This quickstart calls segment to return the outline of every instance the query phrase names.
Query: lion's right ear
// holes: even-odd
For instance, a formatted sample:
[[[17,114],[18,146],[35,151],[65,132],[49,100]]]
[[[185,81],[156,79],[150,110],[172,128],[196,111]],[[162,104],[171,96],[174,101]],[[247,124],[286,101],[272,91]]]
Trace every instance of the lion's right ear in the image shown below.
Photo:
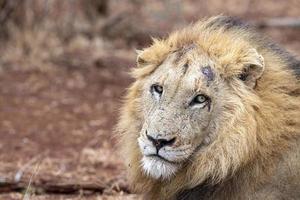
[[[144,57],[143,56],[144,51],[142,50],[136,50],[137,56],[136,63],[137,61],[137,67],[142,67],[148,63]]]
[[[137,57],[136,61],[137,65],[133,70],[132,74],[135,78],[144,77],[150,74],[159,66],[160,66],[163,61],[167,56],[170,52],[170,46],[166,45],[164,41],[161,41],[153,39],[153,44],[149,47],[146,48],[142,50],[136,50],[137,56]]]
[[[136,63],[137,66],[133,69],[132,73],[131,73],[134,78],[139,78],[144,77],[152,73],[156,67],[155,62],[153,65],[153,60],[151,63],[151,54],[149,57],[149,53],[145,50],[136,50],[137,56]]]

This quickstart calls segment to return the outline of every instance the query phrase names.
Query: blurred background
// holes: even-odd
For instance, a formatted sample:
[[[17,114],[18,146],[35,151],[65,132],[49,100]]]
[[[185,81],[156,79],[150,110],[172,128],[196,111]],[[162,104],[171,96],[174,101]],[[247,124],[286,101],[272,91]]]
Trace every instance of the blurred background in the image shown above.
[[[98,199],[139,199],[138,195],[133,194],[129,191],[125,176],[124,166],[116,148],[116,137],[113,130],[116,120],[121,97],[132,80],[127,73],[135,64],[135,49],[143,48],[151,43],[151,37],[164,37],[169,32],[191,23],[202,17],[220,14],[235,16],[250,22],[262,32],[297,56],[300,56],[300,0],[184,0],[34,0],[0,0],[0,199]]]

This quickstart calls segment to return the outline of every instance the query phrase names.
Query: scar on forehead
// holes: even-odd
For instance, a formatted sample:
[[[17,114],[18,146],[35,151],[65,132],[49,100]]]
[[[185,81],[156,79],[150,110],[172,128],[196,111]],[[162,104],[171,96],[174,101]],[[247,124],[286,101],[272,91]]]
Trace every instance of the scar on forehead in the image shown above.
[[[174,52],[177,52],[176,56],[175,63],[178,63],[187,52],[191,50],[196,48],[196,44],[192,44],[185,46],[181,48]]]
[[[201,70],[203,74],[204,74],[207,79],[207,86],[209,86],[209,83],[214,80],[214,74],[210,66],[206,66],[201,69]]]
[[[187,61],[183,66],[183,75],[186,74],[187,71],[189,66],[189,62]]]

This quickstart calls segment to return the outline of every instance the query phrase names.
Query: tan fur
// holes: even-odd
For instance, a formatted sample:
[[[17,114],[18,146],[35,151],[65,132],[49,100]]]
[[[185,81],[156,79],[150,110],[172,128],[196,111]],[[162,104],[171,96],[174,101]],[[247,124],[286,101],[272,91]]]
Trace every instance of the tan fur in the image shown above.
[[[119,123],[117,128],[121,136],[121,151],[128,167],[128,177],[133,190],[144,194],[147,199],[175,199],[179,193],[186,191],[186,198],[194,199],[300,199],[300,109],[299,82],[293,72],[289,67],[289,63],[280,54],[268,47],[257,37],[256,33],[247,29],[237,28],[227,29],[224,25],[216,23],[223,16],[200,21],[182,30],[172,33],[167,39],[161,40],[154,39],[153,45],[140,52],[137,60],[138,66],[131,72],[136,81],[130,86],[122,108]],[[212,142],[200,151],[195,153],[171,179],[154,179],[146,175],[141,168],[142,155],[137,141],[140,136],[142,127],[147,117],[142,114],[143,106],[142,98],[145,85],[149,78],[171,54],[185,48],[190,45],[196,45],[195,56],[191,56],[188,49],[185,54],[193,59],[201,59],[196,56],[203,55],[212,62],[220,81],[224,82],[228,88],[223,88],[235,94],[228,100],[230,106],[225,107],[222,113],[224,120],[220,121],[221,126]],[[244,71],[246,65],[260,66],[264,68],[264,73],[258,72],[258,80],[250,87],[244,85],[235,78]],[[189,192],[195,195],[189,196]]]

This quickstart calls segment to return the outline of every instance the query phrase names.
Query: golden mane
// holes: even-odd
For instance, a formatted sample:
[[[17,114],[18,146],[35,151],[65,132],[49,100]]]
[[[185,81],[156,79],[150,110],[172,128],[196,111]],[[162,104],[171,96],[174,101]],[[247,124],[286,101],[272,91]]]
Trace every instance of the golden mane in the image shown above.
[[[287,53],[267,41],[249,27],[236,24],[228,17],[219,16],[200,21],[183,29],[170,34],[168,38],[160,40],[154,39],[153,44],[139,53],[137,67],[132,71],[132,75],[136,79],[129,89],[122,108],[119,123],[117,128],[121,136],[121,148],[127,164],[129,180],[134,191],[146,193],[149,198],[156,199],[167,199],[175,197],[180,192],[204,184],[218,184],[228,180],[234,180],[237,176],[244,177],[249,185],[258,184],[267,178],[280,158],[300,135],[300,86],[295,73],[290,66],[297,61]],[[169,54],[189,44],[196,44],[205,51],[207,55],[221,66],[218,70],[222,77],[226,79],[241,73],[241,62],[246,63],[253,58],[249,49],[254,48],[263,56],[265,64],[265,70],[262,76],[258,81],[254,92],[238,89],[232,84],[232,88],[244,101],[243,105],[235,104],[234,97],[232,101],[235,108],[247,111],[247,116],[243,115],[234,121],[230,120],[231,113],[228,113],[228,123],[223,131],[219,133],[217,138],[200,157],[196,157],[189,163],[173,178],[169,180],[156,180],[146,176],[142,171],[140,164],[141,154],[137,142],[140,127],[143,120],[138,103],[145,77],[151,74]]]

